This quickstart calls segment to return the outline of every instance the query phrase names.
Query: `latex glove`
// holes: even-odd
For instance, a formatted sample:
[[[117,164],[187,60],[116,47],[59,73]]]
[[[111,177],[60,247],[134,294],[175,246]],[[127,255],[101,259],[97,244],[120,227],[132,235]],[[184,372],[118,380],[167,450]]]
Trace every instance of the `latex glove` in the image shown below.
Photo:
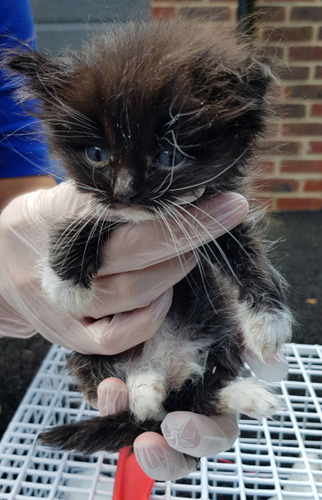
[[[282,351],[278,351],[273,355],[265,359],[265,363],[262,362],[255,354],[248,350],[242,355],[244,359],[248,365],[259,379],[269,382],[278,382],[284,379],[288,372],[288,363],[285,356]]]
[[[78,193],[73,182],[69,181],[51,189],[38,191],[16,198],[2,213],[0,219],[0,334],[15,337],[30,337],[38,331],[51,342],[82,353],[114,354],[125,350],[152,337],[162,323],[170,307],[172,298],[172,286],[179,281],[192,269],[196,262],[191,249],[222,234],[237,225],[245,218],[248,208],[246,200],[239,195],[232,193],[223,194],[201,205],[203,212],[195,208],[188,209],[191,214],[190,224],[185,224],[184,234],[171,220],[168,227],[154,222],[146,222],[135,225],[126,224],[116,229],[102,250],[102,266],[95,281],[96,299],[83,316],[89,320],[76,318],[51,304],[42,290],[37,265],[46,252],[46,236],[50,228],[61,219],[81,216],[94,218],[98,211],[97,204],[91,195]],[[200,220],[203,229],[195,221]],[[198,237],[194,234],[198,227]],[[111,320],[107,315],[114,315]]]
[[[146,474],[154,479],[165,480],[175,480],[186,476],[195,469],[197,462],[196,458],[207,456],[213,457],[222,452],[230,449],[239,435],[239,431],[236,414],[223,414],[212,417],[208,417],[190,412],[184,412],[180,411],[167,414],[161,425],[162,435],[151,432],[142,433],[134,442],[134,451],[139,464]],[[127,385],[117,378],[109,378],[102,381],[98,387],[97,407],[103,416],[129,410],[129,399]],[[267,381],[280,380],[286,375],[288,366],[283,354],[279,352],[262,362],[249,352],[245,357],[257,377]]]

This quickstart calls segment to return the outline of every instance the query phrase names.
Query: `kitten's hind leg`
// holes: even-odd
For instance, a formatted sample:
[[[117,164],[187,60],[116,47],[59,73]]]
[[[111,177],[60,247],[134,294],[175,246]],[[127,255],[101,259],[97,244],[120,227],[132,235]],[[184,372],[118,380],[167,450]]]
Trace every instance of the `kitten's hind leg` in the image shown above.
[[[269,418],[278,411],[282,409],[282,404],[280,398],[262,386],[253,378],[249,378],[231,384],[220,390],[219,395],[219,402],[217,408],[222,413],[233,413],[237,412],[248,415],[249,417],[257,419]]]

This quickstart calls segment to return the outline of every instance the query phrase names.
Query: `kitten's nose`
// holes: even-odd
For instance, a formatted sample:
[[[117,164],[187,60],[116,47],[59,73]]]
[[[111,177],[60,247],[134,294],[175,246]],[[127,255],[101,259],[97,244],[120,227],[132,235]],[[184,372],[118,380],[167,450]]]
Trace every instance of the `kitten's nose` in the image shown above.
[[[127,207],[131,205],[131,199],[134,197],[130,195],[121,195],[117,197],[117,201],[123,205],[127,206]]]
[[[130,203],[131,197],[132,199],[134,195],[133,182],[133,177],[128,170],[123,168],[117,173],[114,184],[114,196],[117,200],[123,204],[128,206]]]
[[[133,177],[130,173],[126,168],[123,168],[117,172],[114,179],[114,194],[116,198],[120,198],[121,196],[125,196],[125,197],[133,195]]]

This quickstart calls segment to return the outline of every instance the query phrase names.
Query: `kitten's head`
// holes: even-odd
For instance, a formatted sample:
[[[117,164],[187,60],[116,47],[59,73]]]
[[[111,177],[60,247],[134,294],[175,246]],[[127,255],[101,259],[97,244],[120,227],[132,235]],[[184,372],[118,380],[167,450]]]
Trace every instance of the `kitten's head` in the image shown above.
[[[22,99],[39,98],[41,103],[37,113],[45,123],[54,152],[61,158],[69,176],[75,179],[81,189],[91,190],[100,201],[117,210],[126,207],[140,207],[149,212],[164,208],[165,204],[184,203],[222,191],[238,189],[247,170],[247,162],[252,153],[256,138],[263,132],[267,111],[266,95],[272,80],[270,68],[262,58],[256,57],[234,39],[232,33],[225,33],[212,23],[177,19],[170,21],[156,21],[148,23],[132,23],[117,27],[97,37],[78,54],[49,59],[36,52],[21,52],[12,57],[7,65],[10,69],[27,77],[21,89]]]

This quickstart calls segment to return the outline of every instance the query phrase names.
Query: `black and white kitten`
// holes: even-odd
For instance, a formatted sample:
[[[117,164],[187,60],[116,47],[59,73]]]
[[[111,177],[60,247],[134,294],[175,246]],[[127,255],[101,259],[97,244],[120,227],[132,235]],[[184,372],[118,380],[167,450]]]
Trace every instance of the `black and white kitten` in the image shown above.
[[[48,58],[36,52],[25,51],[15,54],[7,64],[11,70],[26,77],[21,88],[22,99],[38,98],[41,102],[36,113],[45,123],[54,153],[60,157],[67,173],[81,191],[92,192],[104,217],[83,214],[81,219],[67,220],[53,228],[42,278],[45,293],[60,307],[80,316],[95,295],[95,277],[100,266],[100,247],[109,237],[115,225],[130,221],[136,224],[149,219],[164,225],[166,218],[180,225],[184,233],[184,216],[187,207],[226,191],[234,191],[247,195],[247,184],[254,168],[252,160],[258,137],[263,133],[270,105],[266,97],[274,79],[266,60],[211,23],[176,19],[169,21],[133,23],[116,27],[98,36],[79,53],[56,58]],[[175,286],[172,306],[162,326],[152,339],[121,354],[111,356],[72,354],[67,367],[78,379],[80,389],[88,401],[96,401],[98,384],[107,377],[118,377],[127,383],[131,410],[112,416],[100,417],[55,428],[40,435],[42,442],[63,449],[90,453],[99,450],[116,450],[131,445],[140,433],[150,430],[160,432],[160,424],[166,412],[185,410],[211,415],[223,412],[241,412],[256,418],[271,416],[279,407],[278,398],[252,378],[236,381],[243,365],[243,351],[250,348],[261,359],[273,353],[291,336],[291,315],[285,304],[282,279],[270,263],[254,217],[250,215],[244,223],[196,251],[199,263],[188,276]],[[197,221],[190,219],[197,231]],[[106,222],[108,213],[113,223]]]

